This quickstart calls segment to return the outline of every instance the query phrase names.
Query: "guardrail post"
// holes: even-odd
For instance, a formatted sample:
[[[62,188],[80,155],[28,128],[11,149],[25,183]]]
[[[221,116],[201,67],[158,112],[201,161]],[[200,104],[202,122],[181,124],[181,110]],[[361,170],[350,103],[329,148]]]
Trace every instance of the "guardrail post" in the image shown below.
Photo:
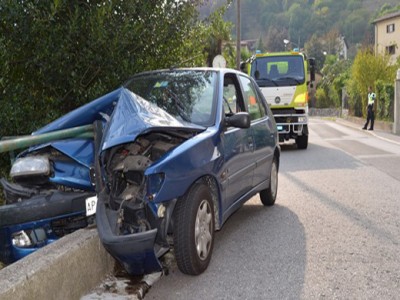
[[[400,133],[400,69],[398,69],[397,72],[397,74],[395,82],[395,86],[394,105],[394,116],[393,133],[399,135]]]

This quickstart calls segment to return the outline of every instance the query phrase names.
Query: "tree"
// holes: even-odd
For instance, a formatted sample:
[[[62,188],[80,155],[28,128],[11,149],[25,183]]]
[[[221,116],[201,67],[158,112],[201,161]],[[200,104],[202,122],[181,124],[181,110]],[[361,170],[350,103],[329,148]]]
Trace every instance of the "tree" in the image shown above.
[[[325,60],[325,64],[321,70],[323,77],[321,81],[317,90],[317,107],[340,107],[341,103],[342,95],[342,91],[345,86],[349,76],[351,64],[350,60],[338,60],[336,55],[327,55]]]
[[[374,55],[372,49],[363,49],[357,53],[355,60],[351,69],[351,77],[347,84],[350,97],[350,103],[352,106],[356,115],[361,116],[366,114],[368,86],[372,86],[375,91],[376,89],[376,82],[381,81],[382,86],[385,83],[393,84],[396,75],[396,71],[400,66],[399,60],[396,65],[390,65],[389,62],[390,57],[387,55]],[[379,95],[377,95],[376,107],[379,111],[380,107],[379,99]]]
[[[324,54],[324,50],[321,41],[322,40],[316,36],[318,35],[313,35],[309,41],[305,44],[305,49],[308,56],[311,57],[315,58],[316,65],[316,69],[319,70],[323,67],[325,58]]]
[[[0,112],[0,136],[28,134],[54,119],[91,100],[118,87],[133,74],[141,71],[174,66],[200,66],[205,64],[205,49],[210,33],[218,29],[209,23],[198,20],[198,7],[204,0],[154,0],[150,1],[132,0],[112,0],[108,1],[96,0],[51,0],[46,1],[26,0],[1,0],[0,6],[0,101],[2,108]]]
[[[258,40],[256,49],[260,51],[261,53],[265,51],[264,46],[263,39],[262,41],[262,36],[260,36]]]
[[[326,53],[329,54],[339,54],[337,53],[336,53],[338,48],[340,35],[338,30],[336,29],[338,28],[333,28],[335,29],[332,29],[322,37],[323,42],[324,46],[324,51],[328,52]]]
[[[7,100],[9,110],[2,118],[1,135],[27,133],[60,115],[116,87],[133,74],[140,71],[173,66],[188,58],[197,57],[185,65],[196,65],[203,64],[203,51],[206,40],[206,27],[196,19],[197,13],[196,9],[186,1],[164,0],[146,1],[132,0],[96,1],[62,0],[45,1],[4,0],[0,7],[0,35],[5,42],[0,47],[2,61],[1,76],[2,99]],[[22,122],[31,111],[36,113],[30,117],[31,123]],[[7,117],[11,111],[15,111],[14,116]],[[21,108],[15,112],[16,107]]]
[[[340,31],[347,39],[350,43],[354,44],[362,42],[366,35],[368,35],[369,30],[373,28],[370,23],[370,13],[364,9],[360,9],[350,13],[339,25]]]
[[[312,18],[311,10],[306,7],[299,4],[300,3],[294,3],[290,8],[287,13],[289,21],[289,34],[288,39],[298,44],[297,47],[302,49],[302,46],[310,37],[312,33],[310,31],[308,27],[304,26],[304,21]]]
[[[283,40],[288,38],[288,32],[286,28],[282,28],[270,27],[267,33],[265,45],[267,51],[272,52],[282,51],[285,49]]]
[[[205,23],[209,25],[205,33],[207,37],[208,41],[207,45],[205,46],[205,50],[207,54],[207,65],[211,67],[214,57],[219,54],[223,53],[223,42],[230,42],[230,33],[233,26],[232,23],[224,21],[223,16],[225,14],[227,7],[221,7],[217,9],[205,19]]]
[[[397,12],[400,10],[400,5],[393,6],[387,3],[385,3],[380,9],[376,17],[384,16],[384,15],[392,13]]]

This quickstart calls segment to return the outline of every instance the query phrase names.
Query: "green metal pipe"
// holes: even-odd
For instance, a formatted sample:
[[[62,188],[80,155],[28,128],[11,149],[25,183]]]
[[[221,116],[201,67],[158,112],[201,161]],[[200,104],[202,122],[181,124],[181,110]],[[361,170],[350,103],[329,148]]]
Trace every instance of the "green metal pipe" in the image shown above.
[[[31,146],[45,143],[58,140],[70,138],[93,138],[94,135],[93,130],[93,125],[85,125],[82,126],[50,132],[42,134],[36,135],[24,136],[13,139],[0,141],[0,153],[11,151],[18,149],[26,148]]]

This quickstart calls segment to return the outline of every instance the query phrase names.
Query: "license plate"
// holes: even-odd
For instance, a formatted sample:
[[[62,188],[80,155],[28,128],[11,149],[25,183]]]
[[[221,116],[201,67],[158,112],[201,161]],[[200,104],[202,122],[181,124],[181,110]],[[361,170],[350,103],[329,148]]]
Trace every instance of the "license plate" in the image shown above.
[[[97,200],[97,196],[93,196],[86,199],[86,216],[90,216],[95,214],[96,212]]]
[[[277,129],[278,131],[282,131],[283,130],[283,126],[279,125],[277,125]]]

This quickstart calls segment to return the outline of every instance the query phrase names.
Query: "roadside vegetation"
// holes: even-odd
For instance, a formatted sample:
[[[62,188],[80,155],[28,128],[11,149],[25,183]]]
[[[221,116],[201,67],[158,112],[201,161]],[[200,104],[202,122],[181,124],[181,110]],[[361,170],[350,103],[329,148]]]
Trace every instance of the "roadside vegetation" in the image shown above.
[[[222,41],[229,40],[231,28],[230,23],[223,21],[224,6],[205,18],[200,19],[197,7],[202,6],[203,0],[184,1],[170,0],[143,1],[139,0],[87,1],[74,0],[66,1],[61,0],[43,1],[5,0],[0,3],[0,97],[1,104],[0,117],[0,137],[23,135],[28,134],[75,108],[117,88],[135,73],[148,70],[178,66],[205,66],[209,64]],[[7,176],[10,167],[8,153],[3,153],[0,157],[0,176]]]

